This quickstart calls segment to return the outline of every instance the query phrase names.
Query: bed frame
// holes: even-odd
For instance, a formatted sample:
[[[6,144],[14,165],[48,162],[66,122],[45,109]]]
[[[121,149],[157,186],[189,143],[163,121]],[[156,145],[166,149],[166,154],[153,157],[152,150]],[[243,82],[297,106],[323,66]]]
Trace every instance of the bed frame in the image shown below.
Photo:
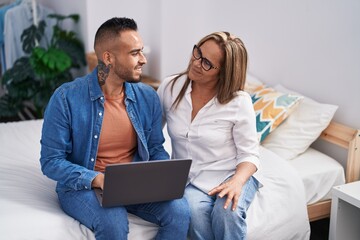
[[[347,149],[347,158],[345,176],[346,183],[352,182],[356,181],[360,179],[360,130],[351,128],[341,124],[335,122],[331,122],[327,128],[321,134],[320,138],[330,143],[334,144],[343,148]],[[310,222],[330,217],[331,205],[331,200],[325,200],[309,205],[308,206],[308,214]]]

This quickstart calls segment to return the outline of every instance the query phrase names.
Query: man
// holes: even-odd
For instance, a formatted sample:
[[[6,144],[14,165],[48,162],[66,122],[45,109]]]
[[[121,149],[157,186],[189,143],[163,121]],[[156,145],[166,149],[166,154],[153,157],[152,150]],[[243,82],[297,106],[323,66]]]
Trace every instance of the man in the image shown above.
[[[127,211],[160,226],[156,239],[186,239],[190,215],[186,201],[182,199],[157,203],[141,204],[102,209],[92,188],[103,188],[104,178],[103,172],[107,164],[160,159],[168,159],[169,156],[162,146],[164,139],[162,134],[161,111],[159,100],[156,93],[151,87],[141,83],[142,66],[147,62],[143,52],[143,44],[134,20],[126,18],[112,18],[101,25],[96,34],[94,47],[98,60],[98,66],[92,73],[65,84],[58,88],[51,98],[45,112],[41,143],[41,166],[44,174],[58,183],[56,189],[61,206],[66,213],[94,231],[96,239],[127,239],[128,227]]]

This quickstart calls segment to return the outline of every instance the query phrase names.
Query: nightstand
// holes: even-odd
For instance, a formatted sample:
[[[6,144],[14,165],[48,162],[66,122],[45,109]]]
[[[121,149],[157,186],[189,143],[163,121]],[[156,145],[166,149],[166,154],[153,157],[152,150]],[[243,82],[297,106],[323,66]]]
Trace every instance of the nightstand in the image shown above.
[[[353,182],[332,188],[332,197],[331,212],[330,223],[329,240],[360,240],[360,224],[359,226],[360,218],[360,181]]]

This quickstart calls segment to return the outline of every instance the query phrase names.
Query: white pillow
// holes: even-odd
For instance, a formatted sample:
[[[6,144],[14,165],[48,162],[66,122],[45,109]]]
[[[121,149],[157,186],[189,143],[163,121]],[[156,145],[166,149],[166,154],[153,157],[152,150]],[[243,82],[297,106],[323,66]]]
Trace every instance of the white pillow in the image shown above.
[[[334,115],[338,107],[339,106],[328,104],[323,104],[315,101],[305,96],[302,102],[301,102],[288,118],[262,142],[262,145],[266,148],[274,152],[285,159],[290,160],[302,153],[318,138],[323,130],[327,127]],[[300,94],[288,89],[287,89],[281,85],[278,85],[273,88],[279,91],[286,93]]]
[[[245,91],[251,94],[255,91],[260,87],[266,85],[257,78],[250,73],[248,72],[246,76],[245,89]]]

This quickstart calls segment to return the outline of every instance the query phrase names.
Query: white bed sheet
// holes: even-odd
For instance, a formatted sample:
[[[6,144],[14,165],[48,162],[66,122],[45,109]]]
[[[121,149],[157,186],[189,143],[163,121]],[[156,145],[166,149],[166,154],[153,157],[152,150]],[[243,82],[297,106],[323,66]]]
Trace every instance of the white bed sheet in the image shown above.
[[[310,147],[304,153],[293,159],[289,161],[292,166],[298,171],[300,176],[302,179],[305,188],[307,204],[312,204],[321,200],[331,199],[331,191],[334,186],[345,184],[345,176],[344,169],[340,163],[331,157],[320,152]]]
[[[14,123],[0,124],[0,227],[2,239],[50,239],[54,240],[61,239],[95,239],[93,233],[79,222],[68,216],[62,211],[59,205],[55,191],[55,182],[44,176],[41,172],[39,163],[41,120],[33,120]],[[264,186],[257,194],[248,212],[248,240],[261,240],[265,239],[272,240],[304,240],[309,239],[310,234],[303,183],[296,170],[287,162],[265,148],[261,148],[261,158],[263,169],[263,180]],[[129,239],[153,239],[157,230],[156,226],[143,220],[129,215],[130,225]],[[167,141],[166,146],[170,146]]]

